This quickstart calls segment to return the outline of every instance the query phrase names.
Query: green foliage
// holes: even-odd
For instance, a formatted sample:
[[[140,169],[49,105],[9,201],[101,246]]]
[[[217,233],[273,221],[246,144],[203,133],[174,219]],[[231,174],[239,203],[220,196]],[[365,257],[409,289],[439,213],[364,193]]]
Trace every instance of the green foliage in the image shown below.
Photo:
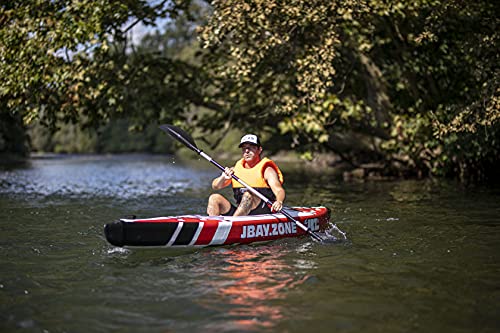
[[[158,129],[158,126],[152,125],[145,127],[143,131],[137,132],[132,132],[129,130],[130,122],[122,119],[108,123],[107,125],[99,129],[98,134],[97,152],[102,153],[116,153],[139,152],[162,153],[168,153],[170,154],[174,152],[173,143],[170,137]]]
[[[135,25],[141,22],[150,25],[159,17],[178,18],[178,23],[187,22],[190,15],[185,10],[191,1],[148,2],[144,1],[68,1],[19,1],[0,6],[0,39],[4,42],[0,46],[0,75],[3,79],[0,88],[0,112],[8,117],[7,128],[15,125],[14,119],[23,119],[17,125],[23,133],[23,124],[30,127],[31,146],[36,151],[77,152],[127,152],[134,151],[171,152],[171,148],[156,126],[162,121],[169,122],[180,118],[187,106],[182,97],[191,81],[189,71],[196,71],[192,66],[171,57],[181,44],[188,46],[188,32],[167,30],[176,41],[162,52],[144,47],[138,50],[129,43],[126,34]],[[0,135],[5,136],[7,132],[2,129]],[[19,142],[25,140],[20,133]],[[12,150],[11,145],[5,147]],[[47,127],[48,131],[39,125]]]
[[[71,124],[64,125],[57,132],[53,133],[47,128],[39,124],[33,124],[30,128],[28,132],[31,138],[31,150],[37,152],[74,153],[120,153],[143,152],[169,154],[174,153],[174,148],[172,140],[154,125],[149,125],[140,131],[135,131],[131,130],[131,123],[124,119],[117,119],[97,128],[89,128],[83,129],[77,125]]]
[[[20,118],[8,113],[0,113],[0,154],[7,153],[13,153],[21,155],[25,155],[29,152],[27,143],[27,139],[22,122]]]
[[[0,6],[0,78],[0,112],[9,115],[8,119],[23,119],[26,125],[36,120],[54,130],[73,124],[86,128],[100,128],[109,121],[112,126],[101,133],[122,139],[84,138],[68,127],[59,135],[81,137],[82,142],[69,150],[117,151],[151,149],[150,139],[121,147],[125,131],[118,119],[124,119],[127,128],[147,133],[159,123],[175,123],[197,134],[212,150],[229,133],[252,131],[265,137],[270,151],[292,147],[310,159],[315,152],[334,152],[354,166],[378,161],[388,173],[404,175],[439,175],[466,178],[484,178],[496,174],[495,167],[500,163],[499,36],[499,3],[488,1],[430,0],[365,0],[236,0],[214,1],[211,7],[197,1],[18,1]],[[135,23],[153,24],[158,17],[169,18],[163,31],[149,35],[138,45],[130,44],[125,34]],[[49,140],[40,146],[56,148]],[[154,134],[142,134],[151,139]]]
[[[122,112],[127,107],[123,103],[122,87],[127,84],[127,77],[131,71],[126,62],[126,31],[139,21],[150,25],[156,18],[175,14],[179,8],[176,2],[165,2],[155,5],[145,1],[73,1],[69,0],[49,1],[26,1],[10,1],[0,6],[0,39],[3,43],[0,47],[0,76],[3,82],[0,88],[1,112],[9,112],[22,116],[26,125],[37,119],[55,129],[59,121],[66,122],[85,122],[89,125],[96,125],[103,120],[107,120],[111,115]]]
[[[230,114],[234,122],[252,122],[248,126],[260,128],[271,123],[279,123],[276,135],[292,134],[294,147],[308,151],[335,151],[356,166],[369,161],[383,162],[390,172],[419,175],[447,175],[465,177],[475,174],[485,174],[483,167],[500,163],[499,145],[495,144],[500,132],[499,90],[498,19],[499,6],[496,2],[480,1],[472,2],[432,0],[408,1],[358,1],[254,0],[250,1],[223,1],[214,3],[214,12],[207,25],[200,29],[204,44],[219,60],[219,75],[236,85],[228,100],[238,110]]]

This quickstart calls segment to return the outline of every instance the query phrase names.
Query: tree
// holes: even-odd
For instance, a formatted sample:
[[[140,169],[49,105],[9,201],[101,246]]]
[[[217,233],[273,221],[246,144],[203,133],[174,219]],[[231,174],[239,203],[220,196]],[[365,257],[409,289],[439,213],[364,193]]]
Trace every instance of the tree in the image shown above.
[[[36,119],[55,129],[59,121],[66,122],[83,122],[90,126],[94,125],[116,113],[124,112],[124,105],[120,102],[123,96],[119,87],[128,84],[127,79],[135,69],[128,68],[126,52],[128,48],[126,34],[135,25],[140,22],[151,26],[158,17],[173,17],[187,5],[190,1],[92,1],[88,0],[78,1],[65,0],[51,1],[25,1],[3,2],[0,8],[0,75],[2,82],[0,89],[0,110],[21,117],[26,125]]]
[[[214,1],[210,7],[198,1],[20,1],[0,6],[0,75],[4,81],[0,87],[0,111],[9,113],[8,119],[23,119],[25,124],[37,119],[53,128],[66,121],[94,127],[114,117],[126,117],[135,129],[145,128],[150,122],[172,122],[219,135],[214,144],[220,143],[227,129],[235,127],[263,134],[271,142],[290,142],[292,148],[304,152],[333,152],[356,168],[376,161],[380,170],[393,175],[442,175],[465,178],[494,176],[500,160],[498,20],[499,4],[487,1],[429,0],[398,0],[389,2],[380,0],[236,0]],[[135,23],[153,24],[158,17],[169,17],[167,30],[147,36],[140,45],[130,44],[125,35]],[[200,41],[193,38],[196,25]]]
[[[268,0],[234,1],[215,2],[213,14],[208,24],[201,29],[201,36],[214,58],[219,60],[221,76],[235,83],[235,89],[230,93],[233,113],[224,116],[236,122],[248,119],[255,128],[278,122],[281,135],[289,133],[297,147],[307,150],[334,151],[354,165],[376,161],[393,173],[421,175],[444,174],[455,176],[490,174],[499,161],[499,124],[498,19],[499,5],[488,1],[471,2],[430,0],[410,1],[402,0],[389,2],[377,0],[361,1],[290,0],[285,2]]]

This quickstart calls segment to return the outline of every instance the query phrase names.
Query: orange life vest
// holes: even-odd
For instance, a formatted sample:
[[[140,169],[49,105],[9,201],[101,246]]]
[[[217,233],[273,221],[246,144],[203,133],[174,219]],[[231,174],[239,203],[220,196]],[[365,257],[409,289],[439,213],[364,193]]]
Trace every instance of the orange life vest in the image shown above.
[[[245,163],[243,157],[241,160],[237,161],[234,167],[234,172],[236,176],[274,202],[275,197],[264,177],[264,173],[267,167],[272,167],[277,173],[280,183],[283,184],[284,180],[282,172],[274,162],[268,158],[266,156],[252,168],[244,168]],[[233,178],[232,185],[234,194],[237,204],[241,201],[242,194],[246,191],[245,187],[235,180]]]

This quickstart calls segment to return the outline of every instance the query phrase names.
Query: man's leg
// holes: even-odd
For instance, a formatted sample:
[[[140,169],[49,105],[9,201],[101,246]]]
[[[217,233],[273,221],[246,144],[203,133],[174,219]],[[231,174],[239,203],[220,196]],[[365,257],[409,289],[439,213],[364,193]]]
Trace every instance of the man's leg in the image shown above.
[[[256,196],[253,195],[249,192],[245,192],[242,197],[242,199],[236,210],[234,214],[234,216],[240,216],[247,215],[251,212],[250,211],[256,208],[260,202],[262,200]]]
[[[231,204],[226,198],[221,195],[217,193],[215,194],[211,194],[208,201],[207,212],[208,216],[217,216],[229,212],[230,208],[231,208]]]

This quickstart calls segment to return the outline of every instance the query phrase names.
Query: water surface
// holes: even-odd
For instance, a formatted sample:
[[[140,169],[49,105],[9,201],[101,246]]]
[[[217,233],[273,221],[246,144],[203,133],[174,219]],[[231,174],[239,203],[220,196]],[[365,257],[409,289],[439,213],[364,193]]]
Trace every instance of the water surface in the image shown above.
[[[347,233],[348,241],[322,246],[305,237],[244,246],[218,247],[192,250],[144,249],[130,250],[113,247],[104,240],[103,225],[131,213],[149,217],[204,212],[211,179],[220,173],[204,161],[183,162],[171,157],[127,155],[123,156],[77,156],[34,159],[22,167],[0,168],[0,331],[8,332],[319,332],[498,332],[500,328],[500,190],[493,186],[465,187],[455,183],[434,181],[409,181],[344,183],[332,174],[285,168],[287,203],[291,205],[324,205],[334,209],[332,221]]]

